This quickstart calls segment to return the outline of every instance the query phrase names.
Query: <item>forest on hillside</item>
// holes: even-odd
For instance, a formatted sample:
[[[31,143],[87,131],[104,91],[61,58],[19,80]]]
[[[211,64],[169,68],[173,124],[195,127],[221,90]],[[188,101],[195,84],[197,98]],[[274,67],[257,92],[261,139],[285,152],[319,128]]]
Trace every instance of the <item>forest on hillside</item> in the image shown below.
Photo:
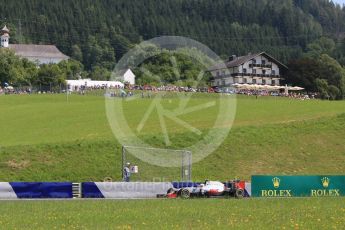
[[[83,63],[85,69],[90,70],[99,67],[109,69],[113,68],[114,64],[132,45],[144,40],[163,35],[175,35],[189,37],[201,42],[208,46],[224,58],[232,54],[241,55],[251,52],[266,51],[285,63],[292,59],[300,57],[310,43],[324,36],[332,39],[337,47],[331,55],[344,65],[345,61],[345,9],[328,0],[178,0],[72,0],[0,0],[0,24],[8,24],[12,31],[11,42],[19,43],[55,44],[66,54]]]

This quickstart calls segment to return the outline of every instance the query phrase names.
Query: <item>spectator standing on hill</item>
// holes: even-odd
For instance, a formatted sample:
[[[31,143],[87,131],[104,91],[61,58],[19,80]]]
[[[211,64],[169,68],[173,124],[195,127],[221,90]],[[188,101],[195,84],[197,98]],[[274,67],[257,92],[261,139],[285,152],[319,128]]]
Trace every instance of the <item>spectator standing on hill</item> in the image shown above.
[[[128,162],[127,161],[126,165],[123,170],[123,180],[126,182],[130,182],[130,178],[131,174],[130,169],[130,163]]]

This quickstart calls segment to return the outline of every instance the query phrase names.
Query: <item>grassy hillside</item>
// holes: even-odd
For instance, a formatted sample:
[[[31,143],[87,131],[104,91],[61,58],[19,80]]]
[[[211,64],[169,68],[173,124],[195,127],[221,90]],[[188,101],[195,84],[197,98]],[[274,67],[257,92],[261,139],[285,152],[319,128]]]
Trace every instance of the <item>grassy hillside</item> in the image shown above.
[[[36,95],[24,96],[10,95],[0,97],[0,128],[4,131],[0,133],[0,145],[5,146],[28,145],[47,143],[65,142],[77,140],[91,140],[100,139],[112,140],[113,137],[106,118],[104,98],[100,96],[84,96],[72,95],[67,99],[66,95]],[[257,100],[253,97],[239,96],[237,102],[236,118],[234,124],[235,127],[249,126],[262,126],[268,124],[279,124],[334,116],[345,112],[345,102],[341,101],[304,101],[275,98],[262,97]],[[151,100],[145,99],[135,103],[128,102],[125,113],[129,116],[129,121],[133,120],[137,122],[141,119],[141,112],[144,111],[151,102]],[[214,118],[212,114],[198,113],[192,119],[195,121],[207,121],[209,117]],[[202,97],[200,100],[204,102],[213,101],[213,97]],[[175,106],[178,103],[177,98],[171,100]],[[201,126],[202,124],[194,121],[194,125]],[[169,104],[169,99],[165,104]]]
[[[0,96],[0,160],[0,181],[98,181],[110,176],[115,180],[120,180],[121,156],[120,145],[113,136],[106,117],[104,98],[99,96],[83,96],[71,95],[67,100],[66,95],[42,95],[20,96]],[[238,97],[234,126],[225,141],[215,152],[193,166],[193,180],[216,179],[228,179],[236,176],[248,180],[252,174],[276,173],[281,174],[331,174],[344,172],[345,148],[343,144],[345,133],[345,102],[313,101],[302,101],[278,98],[270,98]],[[129,124],[134,130],[153,99],[141,99],[136,101],[125,102],[124,107]],[[213,124],[214,114],[218,111],[216,106],[205,111],[193,113],[182,118],[201,130],[206,131]],[[157,120],[153,114],[140,135],[146,141],[156,146],[165,146]],[[173,147],[181,148],[198,139],[168,119],[167,126],[172,137]],[[200,104],[216,100],[213,96],[196,95],[189,104]],[[163,100],[163,106],[173,108],[178,105],[178,99],[173,97]]]

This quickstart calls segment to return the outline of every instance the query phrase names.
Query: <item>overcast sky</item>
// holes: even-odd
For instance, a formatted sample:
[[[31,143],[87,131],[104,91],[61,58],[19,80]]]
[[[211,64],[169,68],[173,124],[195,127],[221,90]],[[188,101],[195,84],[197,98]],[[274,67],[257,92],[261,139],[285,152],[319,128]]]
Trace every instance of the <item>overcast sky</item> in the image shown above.
[[[345,4],[345,0],[333,0],[333,2],[338,3],[342,5],[343,4]]]

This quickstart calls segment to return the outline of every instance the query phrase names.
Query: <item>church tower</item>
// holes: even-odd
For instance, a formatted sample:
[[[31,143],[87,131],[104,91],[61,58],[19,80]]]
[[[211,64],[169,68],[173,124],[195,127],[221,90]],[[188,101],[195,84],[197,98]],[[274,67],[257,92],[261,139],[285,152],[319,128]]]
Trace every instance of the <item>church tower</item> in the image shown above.
[[[1,29],[1,47],[8,48],[9,46],[9,38],[10,38],[9,34],[10,32],[6,25]]]

